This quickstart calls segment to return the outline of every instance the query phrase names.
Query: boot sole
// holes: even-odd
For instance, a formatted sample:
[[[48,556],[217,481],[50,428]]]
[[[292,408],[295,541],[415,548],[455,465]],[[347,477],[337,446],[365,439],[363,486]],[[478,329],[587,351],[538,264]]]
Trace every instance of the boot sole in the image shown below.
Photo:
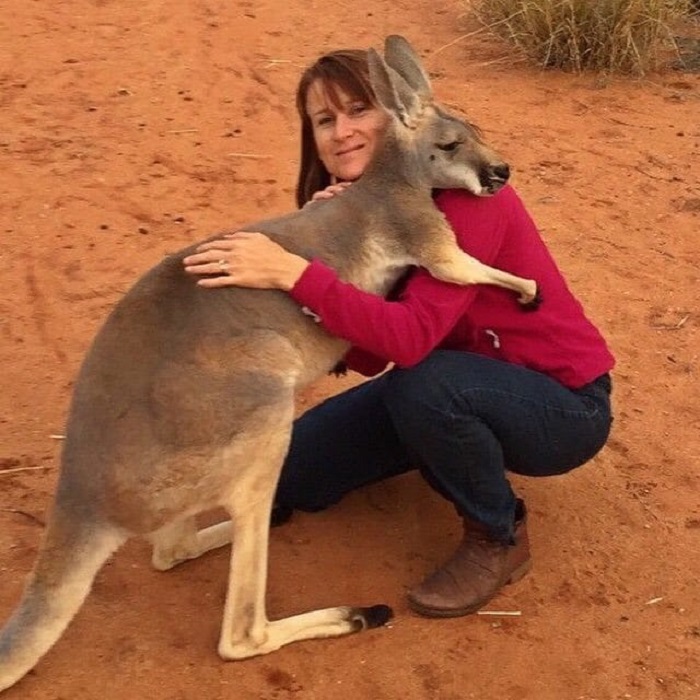
[[[460,608],[436,608],[424,605],[411,599],[409,594],[408,601],[409,607],[415,612],[425,617],[434,618],[447,618],[464,616],[475,613],[482,608],[495,597],[503,586],[515,583],[524,577],[532,569],[532,562],[529,558],[513,571],[505,582],[496,590],[492,596],[467,606]]]

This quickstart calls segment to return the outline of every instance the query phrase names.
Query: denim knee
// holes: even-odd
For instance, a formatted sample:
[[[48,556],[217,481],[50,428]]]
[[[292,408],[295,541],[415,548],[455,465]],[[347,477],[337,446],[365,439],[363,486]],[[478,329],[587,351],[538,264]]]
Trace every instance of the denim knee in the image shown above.
[[[401,427],[413,425],[423,425],[429,419],[430,407],[435,405],[437,389],[435,382],[427,380],[424,373],[417,368],[408,369],[393,369],[386,376],[383,395],[384,402],[395,426],[402,433]]]
[[[437,408],[441,413],[452,405],[452,393],[449,388],[450,383],[444,370],[444,357],[447,353],[436,351],[416,366],[407,369],[399,368],[393,369],[385,375],[383,398],[395,424],[422,424],[432,416]]]

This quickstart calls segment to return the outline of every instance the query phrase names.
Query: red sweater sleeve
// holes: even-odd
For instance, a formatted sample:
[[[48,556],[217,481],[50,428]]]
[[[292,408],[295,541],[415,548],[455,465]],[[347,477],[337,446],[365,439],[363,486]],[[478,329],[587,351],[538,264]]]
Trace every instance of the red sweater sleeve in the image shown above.
[[[442,282],[432,277],[422,268],[417,269],[409,278],[399,299],[394,301],[360,290],[352,285],[341,281],[333,270],[318,260],[313,260],[291,291],[291,296],[319,316],[320,321],[329,332],[350,342],[355,346],[348,358],[351,367],[365,374],[376,374],[390,361],[404,367],[415,365],[437,347],[464,314],[478,292],[475,286],[464,286]],[[502,212],[496,201],[497,197],[489,198],[470,197],[465,207],[465,197],[458,200],[447,199],[445,206],[439,206],[456,232],[460,247],[486,264],[493,263],[504,240],[505,223]]]

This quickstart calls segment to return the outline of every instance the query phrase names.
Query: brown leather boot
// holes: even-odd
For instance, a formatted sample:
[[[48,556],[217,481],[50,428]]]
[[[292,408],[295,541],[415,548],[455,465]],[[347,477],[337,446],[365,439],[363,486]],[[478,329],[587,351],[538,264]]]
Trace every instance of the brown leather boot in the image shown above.
[[[490,539],[485,528],[478,523],[464,518],[464,538],[450,559],[408,594],[409,606],[421,615],[431,617],[455,617],[470,614],[481,608],[495,596],[504,585],[517,581],[529,571],[531,563],[524,505],[519,504],[522,515],[515,525],[514,546]]]

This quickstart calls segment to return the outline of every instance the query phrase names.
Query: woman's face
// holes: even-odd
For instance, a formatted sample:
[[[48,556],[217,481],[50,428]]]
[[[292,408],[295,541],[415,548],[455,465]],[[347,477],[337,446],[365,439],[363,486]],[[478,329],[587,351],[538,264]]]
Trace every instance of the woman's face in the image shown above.
[[[311,121],[315,143],[320,159],[330,174],[338,181],[354,181],[363,174],[374,155],[388,122],[389,116],[376,106],[354,98],[338,87],[337,92],[340,106],[336,106],[335,102],[328,94],[320,81],[315,81],[310,87],[307,95],[306,110]]]

